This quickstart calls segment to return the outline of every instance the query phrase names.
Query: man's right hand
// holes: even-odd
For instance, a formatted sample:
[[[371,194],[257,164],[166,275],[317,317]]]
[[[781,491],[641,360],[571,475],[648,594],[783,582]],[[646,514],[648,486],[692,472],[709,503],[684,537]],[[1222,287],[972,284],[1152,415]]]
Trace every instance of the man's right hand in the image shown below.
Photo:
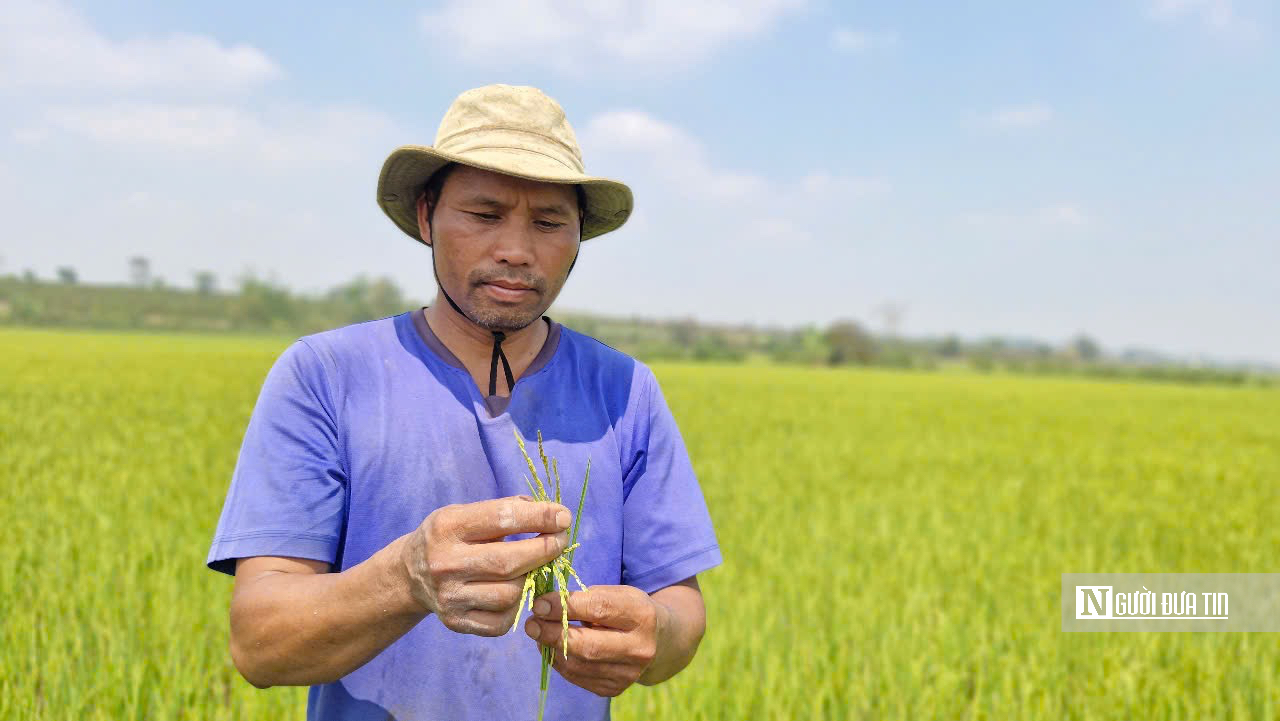
[[[511,629],[526,574],[558,556],[567,547],[570,510],[561,504],[538,502],[526,495],[443,507],[433,511],[402,545],[401,556],[412,596],[428,612],[435,614],[446,627],[457,632],[485,636],[499,636]],[[535,537],[506,543],[505,536],[536,532]]]

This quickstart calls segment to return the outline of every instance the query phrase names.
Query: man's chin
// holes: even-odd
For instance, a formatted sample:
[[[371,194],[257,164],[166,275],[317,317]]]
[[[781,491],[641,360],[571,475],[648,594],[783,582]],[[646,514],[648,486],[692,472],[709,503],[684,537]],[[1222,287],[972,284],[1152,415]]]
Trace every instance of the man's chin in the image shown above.
[[[540,318],[545,310],[539,303],[510,304],[494,302],[480,302],[474,304],[469,313],[473,321],[490,331],[515,332],[526,327]]]

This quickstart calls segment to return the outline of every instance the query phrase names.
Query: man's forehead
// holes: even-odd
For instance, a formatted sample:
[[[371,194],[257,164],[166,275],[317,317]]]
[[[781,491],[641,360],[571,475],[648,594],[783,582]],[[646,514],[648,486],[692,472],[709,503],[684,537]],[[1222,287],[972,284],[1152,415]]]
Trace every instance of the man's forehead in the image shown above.
[[[530,180],[467,166],[461,165],[453,170],[445,184],[444,193],[459,198],[471,198],[484,199],[505,203],[516,202],[521,195],[527,195],[531,203],[544,206],[564,205],[567,209],[576,206],[576,194],[572,185]]]

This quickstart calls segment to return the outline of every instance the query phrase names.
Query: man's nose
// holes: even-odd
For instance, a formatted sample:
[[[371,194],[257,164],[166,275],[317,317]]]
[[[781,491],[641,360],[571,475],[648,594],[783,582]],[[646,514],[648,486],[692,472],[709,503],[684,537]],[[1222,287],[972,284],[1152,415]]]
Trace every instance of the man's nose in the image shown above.
[[[495,262],[502,262],[512,265],[529,265],[533,263],[534,257],[534,241],[532,224],[528,218],[517,213],[510,215],[497,232],[493,248],[493,258]]]

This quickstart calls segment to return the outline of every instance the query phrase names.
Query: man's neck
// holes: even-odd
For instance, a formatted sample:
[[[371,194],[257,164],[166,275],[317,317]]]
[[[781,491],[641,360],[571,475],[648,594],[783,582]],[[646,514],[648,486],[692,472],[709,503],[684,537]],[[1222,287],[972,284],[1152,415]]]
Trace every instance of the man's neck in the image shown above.
[[[483,393],[487,395],[494,340],[492,332],[477,325],[453,309],[443,298],[438,296],[436,302],[422,311],[432,331],[444,346],[461,361]],[[521,329],[507,333],[501,347],[510,364],[514,377],[519,379],[539,353],[548,336],[548,325],[540,320]],[[510,393],[499,363],[497,394],[504,397]]]

